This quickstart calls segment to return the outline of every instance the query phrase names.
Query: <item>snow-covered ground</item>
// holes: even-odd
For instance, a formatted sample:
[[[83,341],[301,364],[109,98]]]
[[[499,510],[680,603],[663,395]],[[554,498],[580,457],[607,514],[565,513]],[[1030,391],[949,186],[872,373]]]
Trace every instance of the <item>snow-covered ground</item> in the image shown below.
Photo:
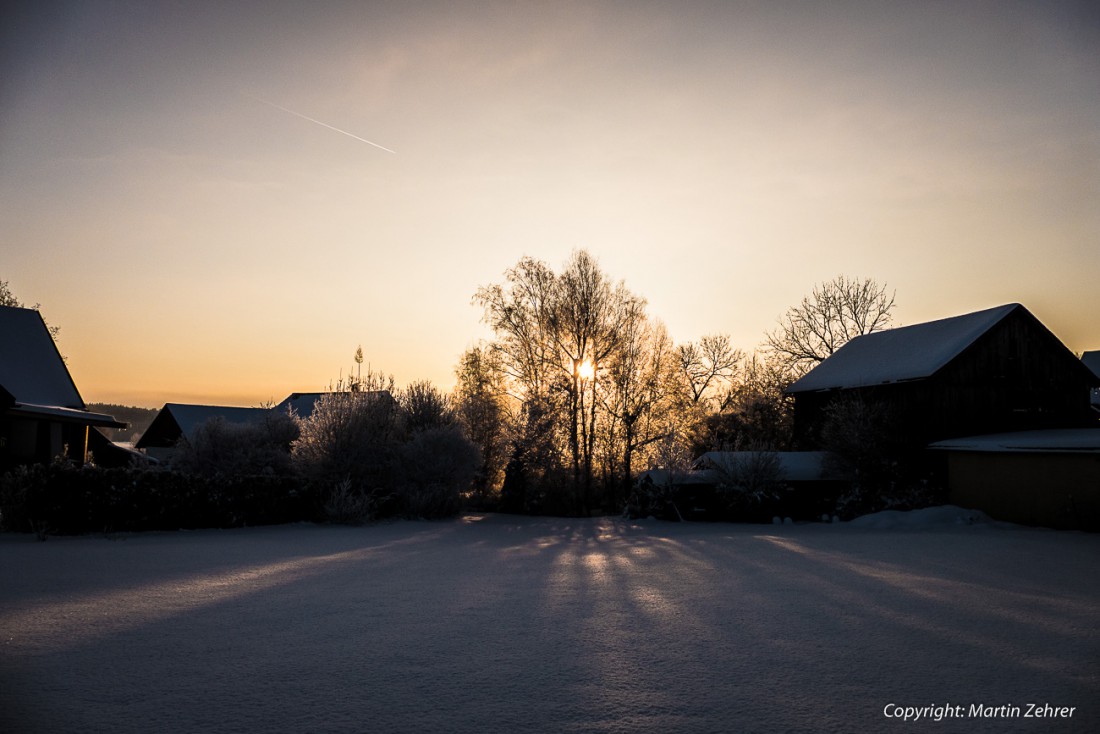
[[[246,529],[34,540],[31,536],[0,536],[0,732],[1100,732],[1100,536],[1005,526],[942,510],[901,519],[884,516],[859,523],[766,526],[473,516],[442,523],[403,522],[356,528],[303,525]],[[1075,708],[1069,718],[1024,718],[1030,704]],[[903,720],[904,707],[934,707],[916,722]],[[974,705],[995,716],[974,717]]]

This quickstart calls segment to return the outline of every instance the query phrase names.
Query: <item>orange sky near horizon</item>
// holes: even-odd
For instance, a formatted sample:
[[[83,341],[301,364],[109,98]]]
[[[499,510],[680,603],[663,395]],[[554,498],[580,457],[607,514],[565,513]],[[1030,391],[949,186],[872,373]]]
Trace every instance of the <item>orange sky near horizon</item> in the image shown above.
[[[1022,302],[1075,352],[1100,348],[1100,10],[1088,2],[1010,3],[494,2],[195,2],[41,2],[7,11],[0,28],[0,279],[62,329],[59,341],[84,400],[158,407],[166,401],[256,405],[298,391],[321,390],[348,372],[359,344],[372,368],[394,374],[399,385],[426,378],[448,390],[461,352],[489,335],[470,297],[527,254],[559,268],[574,249],[588,249],[609,276],[643,297],[677,342],[721,332],[751,353],[788,307],[837,274],[874,278],[897,291],[896,322],[906,325],[1012,302]]]

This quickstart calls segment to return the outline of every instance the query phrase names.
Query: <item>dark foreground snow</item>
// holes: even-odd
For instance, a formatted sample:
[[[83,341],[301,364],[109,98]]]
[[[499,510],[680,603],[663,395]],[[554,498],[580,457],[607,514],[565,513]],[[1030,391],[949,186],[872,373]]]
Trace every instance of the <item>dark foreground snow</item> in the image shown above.
[[[796,525],[764,526],[523,518],[490,515],[440,523],[399,523],[360,528],[298,526],[32,541],[28,536],[0,536],[0,732],[1071,732],[1100,731],[1100,536],[978,524]],[[884,716],[905,707],[958,706],[952,719],[909,721]],[[1024,718],[1031,703],[1076,708],[1069,719]],[[993,717],[971,717],[972,705],[992,707]]]

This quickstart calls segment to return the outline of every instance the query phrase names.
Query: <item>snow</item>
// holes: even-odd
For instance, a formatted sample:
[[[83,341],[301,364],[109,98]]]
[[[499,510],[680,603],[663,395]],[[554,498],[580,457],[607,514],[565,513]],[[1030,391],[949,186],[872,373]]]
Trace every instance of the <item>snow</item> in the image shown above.
[[[903,528],[912,530],[983,524],[988,524],[993,522],[986,514],[978,510],[968,509],[948,505],[908,511],[887,510],[859,517],[849,521],[852,527],[868,528],[883,530]]]
[[[1100,536],[980,522],[959,524],[959,508],[917,512],[881,531],[877,522],[779,525],[682,524],[614,519],[555,519],[484,515],[437,523],[399,522],[356,528],[307,525],[97,537],[0,536],[0,732],[651,732],[1100,731],[1100,589],[1096,583]],[[889,706],[1020,706],[1021,717],[910,722],[883,715]],[[1038,721],[1021,716],[1029,702],[1076,708],[1071,718]]]
[[[930,377],[1010,313],[1024,307],[1018,304],[1009,304],[959,316],[871,333],[853,338],[785,391],[793,393],[842,388],[861,387]]]
[[[1030,453],[1034,452],[1063,453],[1100,453],[1100,429],[1092,428],[1081,429],[1056,429],[1024,431],[966,437],[941,441],[931,444],[929,448],[965,451],[1007,453]]]

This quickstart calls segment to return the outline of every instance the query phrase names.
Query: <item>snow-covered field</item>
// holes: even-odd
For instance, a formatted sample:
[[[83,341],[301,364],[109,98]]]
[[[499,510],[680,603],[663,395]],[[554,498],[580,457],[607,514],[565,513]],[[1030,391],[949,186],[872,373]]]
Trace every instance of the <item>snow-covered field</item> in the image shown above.
[[[0,732],[1097,732],[1100,724],[1100,536],[983,523],[957,524],[957,513],[883,517],[861,523],[766,526],[473,516],[442,523],[403,522],[356,528],[305,525],[34,541],[30,536],[0,536]],[[1069,718],[1027,718],[1029,703],[1074,708]],[[903,721],[904,707],[934,707],[918,721]]]

